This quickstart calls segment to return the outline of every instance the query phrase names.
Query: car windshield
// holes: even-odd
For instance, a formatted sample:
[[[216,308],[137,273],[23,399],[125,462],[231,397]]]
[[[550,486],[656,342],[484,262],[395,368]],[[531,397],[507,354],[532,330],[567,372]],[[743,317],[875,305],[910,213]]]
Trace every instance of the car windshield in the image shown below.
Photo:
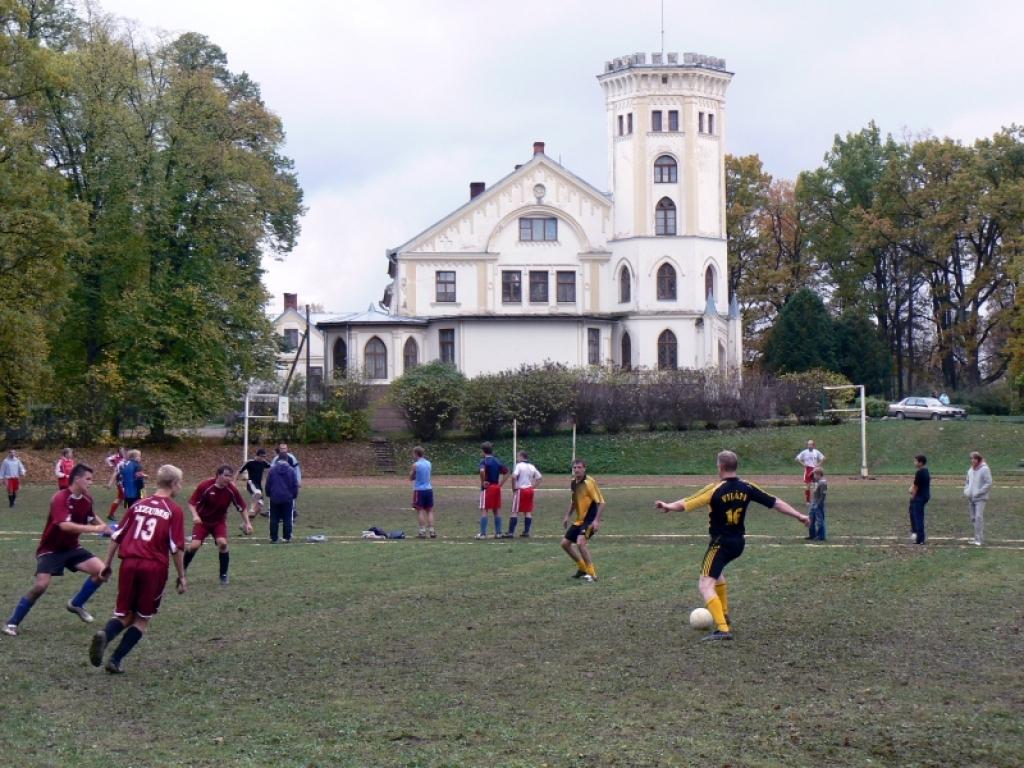
[[[923,404],[929,407],[944,407],[942,403],[938,399],[932,398],[922,398]]]

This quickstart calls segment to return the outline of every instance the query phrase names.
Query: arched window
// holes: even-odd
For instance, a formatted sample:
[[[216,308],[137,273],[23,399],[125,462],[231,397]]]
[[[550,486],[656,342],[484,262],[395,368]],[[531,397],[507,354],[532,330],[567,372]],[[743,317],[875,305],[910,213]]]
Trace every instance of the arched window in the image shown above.
[[[677,164],[675,159],[668,155],[661,155],[656,160],[654,164],[654,183],[674,183],[678,181],[677,170]]]
[[[624,333],[621,340],[621,365],[622,369],[628,371],[632,369],[631,358],[632,358],[631,349],[631,340],[628,333]]]
[[[658,366],[659,370],[675,370],[677,367],[677,342],[674,333],[670,330],[665,330],[658,336]]]
[[[677,294],[676,271],[672,265],[665,263],[657,270],[657,300],[676,300]]]
[[[706,270],[705,275],[705,300],[709,297],[714,298],[715,296],[715,275],[713,266],[709,265]]]
[[[631,275],[627,266],[623,265],[620,271],[619,279],[620,283],[620,294],[619,299],[620,303],[628,303],[631,299]]]
[[[718,366],[723,368],[727,366],[727,355],[725,346],[719,341],[718,348],[718,353],[719,357],[717,363]]]
[[[403,371],[407,372],[418,365],[418,345],[414,338],[410,337],[405,343],[403,351]]]
[[[364,372],[369,379],[378,380],[382,380],[387,379],[387,350],[385,345],[379,338],[375,336],[368,341],[365,347],[364,356]]]
[[[338,338],[333,345],[333,349],[332,362],[334,375],[340,377],[345,377],[347,374],[348,361],[347,354],[347,344],[343,338]]]
[[[676,235],[676,205],[667,197],[661,199],[658,203],[656,209],[656,236],[672,236]]]

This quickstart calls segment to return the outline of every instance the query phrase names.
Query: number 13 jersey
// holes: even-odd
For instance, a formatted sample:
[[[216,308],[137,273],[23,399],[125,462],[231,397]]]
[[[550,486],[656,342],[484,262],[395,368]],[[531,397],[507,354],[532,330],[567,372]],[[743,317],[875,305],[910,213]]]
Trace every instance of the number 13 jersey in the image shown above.
[[[119,557],[124,558],[138,558],[159,562],[166,568],[169,563],[169,556],[184,547],[184,517],[182,509],[171,498],[155,495],[140,500],[131,507],[117,530],[111,537],[119,543]]]

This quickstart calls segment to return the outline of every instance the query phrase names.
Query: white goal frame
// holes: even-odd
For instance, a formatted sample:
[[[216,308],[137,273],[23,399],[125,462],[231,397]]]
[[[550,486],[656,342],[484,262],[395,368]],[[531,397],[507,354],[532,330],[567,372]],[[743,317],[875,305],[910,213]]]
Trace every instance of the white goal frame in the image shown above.
[[[860,477],[866,480],[868,476],[866,432],[866,422],[865,389],[864,385],[852,385],[846,385],[824,386],[823,389],[827,391],[854,389],[859,390],[860,402],[860,408],[832,409],[824,409],[823,413],[853,413],[859,411],[860,415],[861,450],[861,458]]]

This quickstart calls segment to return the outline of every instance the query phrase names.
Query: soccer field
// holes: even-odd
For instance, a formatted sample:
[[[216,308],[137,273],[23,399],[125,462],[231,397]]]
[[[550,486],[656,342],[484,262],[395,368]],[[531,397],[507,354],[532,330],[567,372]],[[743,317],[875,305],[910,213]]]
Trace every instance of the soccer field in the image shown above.
[[[418,542],[407,488],[308,487],[302,493],[296,539],[323,532],[326,543],[269,546],[263,518],[253,538],[243,539],[232,519],[231,585],[218,586],[216,549],[208,542],[190,567],[188,595],[168,594],[147,635],[125,662],[126,675],[113,677],[88,665],[87,642],[111,612],[116,589],[105,585],[88,605],[98,621],[88,627],[63,609],[82,577],[57,578],[13,638],[0,636],[0,753],[10,766],[686,766],[1011,766],[1024,764],[1024,693],[1021,686],[1024,612],[1024,529],[1014,490],[996,488],[990,507],[986,548],[967,546],[970,529],[958,487],[938,485],[928,509],[928,547],[907,544],[906,482],[835,485],[829,494],[827,544],[806,544],[802,526],[781,514],[751,506],[745,555],[727,568],[735,641],[708,645],[687,624],[688,611],[699,604],[695,576],[707,542],[704,513],[663,515],[651,509],[655,498],[676,499],[693,487],[630,488],[628,478],[604,484],[608,505],[601,530],[591,544],[600,580],[590,585],[570,578],[576,568],[558,547],[567,490],[541,490],[534,539],[478,542],[475,490],[436,484],[439,540]],[[50,488],[29,487],[14,511],[0,510],[0,621],[29,586]],[[358,533],[368,525],[405,529],[411,541],[363,542]],[[801,489],[767,487],[802,509]],[[83,535],[83,543],[98,554],[106,541]],[[96,489],[98,509],[110,492]]]

